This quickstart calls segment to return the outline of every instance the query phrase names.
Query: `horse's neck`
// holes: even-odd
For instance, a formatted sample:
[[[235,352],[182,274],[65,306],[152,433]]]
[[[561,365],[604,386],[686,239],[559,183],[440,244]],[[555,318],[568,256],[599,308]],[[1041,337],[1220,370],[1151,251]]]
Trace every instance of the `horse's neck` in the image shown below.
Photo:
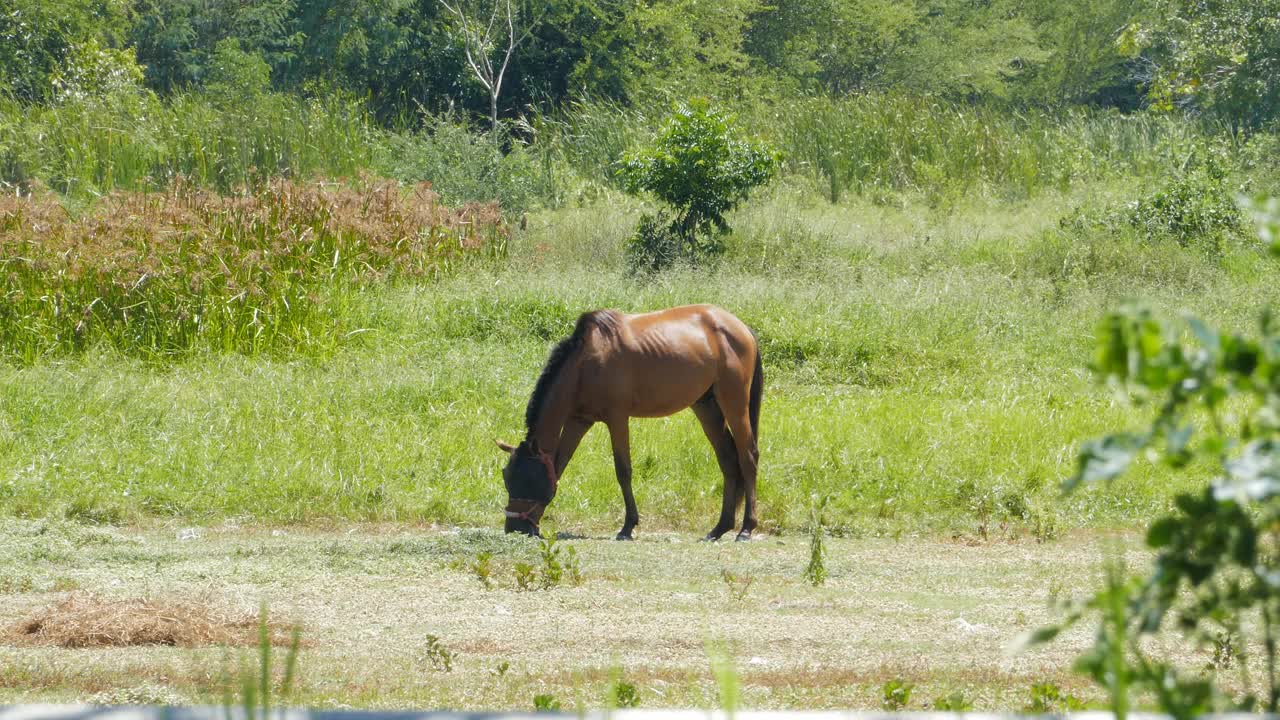
[[[548,392],[537,421],[528,436],[534,440],[538,448],[554,455],[558,448],[560,437],[574,405],[579,372],[577,358],[571,358],[565,364],[557,376]]]

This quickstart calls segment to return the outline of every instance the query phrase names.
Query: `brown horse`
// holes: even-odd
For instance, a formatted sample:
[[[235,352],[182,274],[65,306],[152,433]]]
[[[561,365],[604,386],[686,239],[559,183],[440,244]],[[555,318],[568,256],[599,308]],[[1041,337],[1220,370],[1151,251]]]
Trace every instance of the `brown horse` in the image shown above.
[[[558,481],[587,430],[599,421],[610,429],[616,475],[625,501],[625,521],[616,539],[629,540],[640,519],[633,494],[629,441],[629,417],[664,417],[692,407],[714,450],[725,481],[720,519],[705,539],[715,540],[732,528],[739,499],[745,504],[739,540],[749,539],[756,526],[757,433],[763,386],[763,371],[756,337],[744,323],[725,310],[709,305],[694,305],[635,315],[606,310],[585,313],[579,317],[574,332],[554,348],[531,396],[526,411],[527,438],[517,446],[497,443],[510,457],[502,473],[508,494],[505,530],[537,535],[540,518],[556,493]]]

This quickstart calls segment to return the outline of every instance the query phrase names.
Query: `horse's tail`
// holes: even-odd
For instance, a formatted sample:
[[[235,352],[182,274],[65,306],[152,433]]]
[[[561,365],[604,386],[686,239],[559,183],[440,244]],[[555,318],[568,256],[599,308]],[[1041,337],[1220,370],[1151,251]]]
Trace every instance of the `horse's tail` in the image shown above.
[[[758,446],[759,440],[759,418],[764,386],[764,379],[761,350],[757,339],[755,366],[751,384],[749,399],[749,418],[753,437],[755,438]]]

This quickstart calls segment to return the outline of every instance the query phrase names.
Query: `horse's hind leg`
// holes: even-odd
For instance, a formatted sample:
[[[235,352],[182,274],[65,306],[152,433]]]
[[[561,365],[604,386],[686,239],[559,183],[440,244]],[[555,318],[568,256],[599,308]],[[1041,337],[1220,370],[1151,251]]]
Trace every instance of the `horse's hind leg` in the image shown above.
[[[691,406],[713,448],[724,479],[724,486],[721,515],[716,525],[706,536],[706,540],[717,540],[734,526],[734,516],[740,492],[741,478],[737,449],[726,425],[724,416],[714,398],[709,396]]]
[[[748,383],[718,383],[715,388],[715,398],[723,413],[737,452],[737,460],[741,475],[741,493],[744,499],[743,522],[737,540],[748,540],[758,524],[756,513],[756,490],[758,451],[749,415]]]

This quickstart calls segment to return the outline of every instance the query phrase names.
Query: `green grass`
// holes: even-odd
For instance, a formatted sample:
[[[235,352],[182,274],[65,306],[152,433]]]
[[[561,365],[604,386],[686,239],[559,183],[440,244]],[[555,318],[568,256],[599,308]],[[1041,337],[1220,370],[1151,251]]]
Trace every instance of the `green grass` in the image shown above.
[[[1110,202],[1125,189],[1095,185],[1091,190],[1018,202],[973,200],[951,214],[910,202],[904,210],[855,202],[831,206],[783,187],[736,214],[729,256],[715,269],[677,271],[644,283],[619,274],[621,247],[640,209],[624,200],[534,215],[508,258],[432,284],[375,284],[342,297],[352,332],[328,359],[200,354],[162,369],[103,350],[0,372],[0,512],[25,516],[63,516],[102,523],[170,517],[205,523],[233,517],[258,521],[385,520],[497,525],[503,496],[495,438],[518,439],[526,396],[551,344],[569,331],[578,312],[601,306],[643,310],[690,302],[716,302],[741,316],[761,334],[768,381],[761,427],[761,514],[766,532],[802,531],[813,492],[833,496],[828,516],[833,533],[861,535],[951,531],[979,535],[1031,528],[1128,525],[1152,516],[1181,486],[1206,479],[1194,471],[1173,482],[1159,467],[1141,466],[1114,485],[1060,500],[1056,483],[1071,471],[1077,441],[1140,422],[1139,415],[1093,384],[1086,370],[1094,325],[1106,309],[1137,296],[1170,313],[1185,307],[1226,328],[1248,329],[1260,307],[1277,299],[1276,264],[1251,247],[1233,246],[1221,257],[1167,243],[1140,243],[1131,236],[1066,234],[1053,229],[1073,204]],[[633,453],[642,528],[704,532],[716,519],[721,484],[709,448],[690,413],[633,423]],[[605,432],[589,434],[549,512],[557,527],[576,532],[614,530],[622,514]]]

